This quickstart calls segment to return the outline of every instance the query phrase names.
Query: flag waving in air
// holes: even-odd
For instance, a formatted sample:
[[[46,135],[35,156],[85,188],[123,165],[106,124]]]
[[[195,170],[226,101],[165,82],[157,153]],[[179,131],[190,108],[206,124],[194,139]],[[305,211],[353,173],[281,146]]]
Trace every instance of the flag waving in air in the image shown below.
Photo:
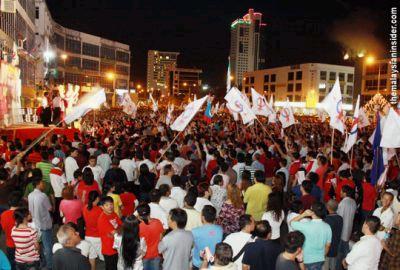
[[[174,123],[170,126],[172,130],[179,131],[183,131],[192,119],[202,106],[206,100],[207,100],[208,96],[206,96],[202,98],[192,102],[188,104],[183,112],[175,119]]]
[[[74,121],[82,117],[88,112],[92,109],[101,107],[99,106],[105,102],[106,102],[106,96],[103,88],[101,89],[95,93],[91,93],[87,95],[82,98],[77,106],[73,107],[70,113],[68,113],[64,120],[66,124],[69,124]]]
[[[359,111],[360,95],[358,95],[358,99],[357,100],[355,109],[354,114],[353,122],[351,128],[349,132],[348,137],[343,148],[343,151],[347,154],[356,142],[357,140],[357,135],[359,116]]]
[[[359,117],[358,124],[358,128],[362,128],[370,125],[369,119],[368,118],[363,108],[360,108],[359,111]]]
[[[123,112],[134,117],[135,117],[137,111],[137,107],[135,103],[132,101],[129,93],[125,93],[122,100],[121,105],[123,108]]]
[[[280,111],[279,120],[282,124],[282,128],[286,128],[296,123],[295,122],[293,111],[290,105],[289,101],[288,99],[284,106]]]
[[[261,115],[267,117],[272,113],[273,113],[273,109],[271,108],[270,107],[265,98],[266,97],[258,93],[255,89],[251,88],[252,100],[252,108],[253,112],[257,115]]]
[[[154,112],[157,112],[158,110],[158,102],[155,101],[151,93],[150,92],[149,97],[152,102],[152,108]]]
[[[168,105],[167,113],[166,118],[166,124],[169,125],[172,118],[172,113],[174,110],[174,104],[170,105]]]
[[[380,144],[381,147],[390,148],[400,148],[400,116],[394,109],[390,108],[389,111],[385,124],[382,131],[382,138]]]
[[[255,119],[256,119],[256,115],[254,113],[251,109],[246,100],[245,101],[242,94],[237,88],[233,87],[226,95],[224,98],[227,102],[227,106],[229,110],[233,113],[238,113],[240,114],[242,118],[243,124],[247,124],[251,122]]]
[[[373,144],[373,160],[371,172],[370,176],[371,178],[371,184],[375,185],[380,177],[384,170],[383,154],[382,147],[380,147],[381,139],[382,138],[381,133],[381,126],[380,115],[378,111],[377,113],[377,123],[376,128],[374,133]]]
[[[335,83],[331,91],[325,98],[322,102],[322,106],[326,112],[327,112],[330,117],[330,126],[334,129],[339,130],[343,135],[344,131],[344,112],[342,106],[342,97],[340,89],[339,79],[337,78]]]
[[[212,106],[210,98],[207,100],[207,104],[203,119],[209,124],[211,123],[212,119],[212,114],[211,109],[212,111]]]

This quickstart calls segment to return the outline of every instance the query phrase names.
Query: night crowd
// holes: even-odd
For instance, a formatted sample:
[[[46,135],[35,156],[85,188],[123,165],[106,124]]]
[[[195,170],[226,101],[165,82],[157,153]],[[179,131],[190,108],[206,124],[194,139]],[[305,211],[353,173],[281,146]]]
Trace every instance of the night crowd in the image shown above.
[[[299,123],[282,131],[278,124],[257,123],[247,127],[233,120],[231,115],[224,113],[214,116],[211,125],[196,116],[181,134],[173,133],[165,123],[163,114],[141,109],[133,120],[120,111],[104,110],[97,113],[95,122],[89,113],[82,121],[82,130],[69,140],[66,136],[50,135],[27,152],[23,151],[33,142],[0,138],[0,219],[4,242],[4,252],[0,251],[0,270],[60,269],[97,269],[101,266],[108,270],[124,269],[135,270],[179,270],[198,269],[281,270],[400,269],[400,180],[397,153],[387,161],[387,181],[381,185],[371,183],[373,153],[371,144],[368,140],[374,128],[373,124],[359,131],[359,139],[349,155],[341,151],[344,137],[337,133],[332,146],[330,126],[313,117],[298,116]]]

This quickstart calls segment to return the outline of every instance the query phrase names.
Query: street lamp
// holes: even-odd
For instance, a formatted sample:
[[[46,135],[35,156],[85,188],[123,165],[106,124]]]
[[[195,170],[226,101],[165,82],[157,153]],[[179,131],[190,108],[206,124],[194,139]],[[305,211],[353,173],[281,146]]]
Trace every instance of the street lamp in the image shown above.
[[[136,87],[138,88],[136,89],[141,89],[142,86],[139,84],[138,83]]]
[[[379,94],[380,88],[380,79],[381,71],[381,67],[380,63],[376,63],[378,64],[378,75],[377,90]],[[375,57],[370,55],[371,56],[366,57],[365,63],[368,65],[371,65],[375,63]]]

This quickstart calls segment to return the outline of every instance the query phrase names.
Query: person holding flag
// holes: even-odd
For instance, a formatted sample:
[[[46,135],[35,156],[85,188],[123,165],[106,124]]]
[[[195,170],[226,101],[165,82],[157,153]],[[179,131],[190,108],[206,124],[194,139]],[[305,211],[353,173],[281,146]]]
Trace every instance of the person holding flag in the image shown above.
[[[212,120],[212,111],[211,113],[212,107],[212,101],[210,96],[207,100],[207,105],[204,115],[203,119],[205,120],[207,124],[210,124]]]
[[[359,117],[359,111],[360,95],[358,95],[358,98],[356,104],[354,115],[353,123],[351,127],[350,131],[343,147],[343,151],[346,153],[348,153],[355,143],[356,143],[357,139],[358,121]]]

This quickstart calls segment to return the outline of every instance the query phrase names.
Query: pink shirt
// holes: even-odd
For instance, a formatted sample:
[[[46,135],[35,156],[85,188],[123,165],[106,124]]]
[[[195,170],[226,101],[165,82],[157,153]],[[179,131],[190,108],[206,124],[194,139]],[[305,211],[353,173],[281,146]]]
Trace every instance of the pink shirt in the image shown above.
[[[62,212],[64,217],[64,223],[72,222],[76,224],[77,224],[77,220],[81,217],[82,217],[82,213],[83,205],[81,201],[77,199],[71,200],[67,200],[63,199],[60,204],[60,212]]]

